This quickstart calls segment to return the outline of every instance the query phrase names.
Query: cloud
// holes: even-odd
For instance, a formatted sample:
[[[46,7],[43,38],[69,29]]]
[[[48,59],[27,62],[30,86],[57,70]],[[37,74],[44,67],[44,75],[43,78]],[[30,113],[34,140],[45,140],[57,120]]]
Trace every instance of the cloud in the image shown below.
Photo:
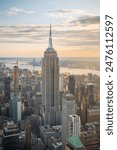
[[[47,29],[43,29],[46,27],[44,26],[44,27],[40,25],[30,25],[26,26],[28,25],[14,26],[6,26],[2,25],[4,26],[0,26],[0,43],[41,43],[46,36],[47,38],[47,33],[48,28],[46,26]]]
[[[99,30],[97,29],[98,30],[92,29],[94,30],[75,30],[61,31],[58,36],[58,37],[55,38],[55,43],[59,44],[58,45],[60,44],[62,48],[63,46],[70,47],[76,47],[78,48],[80,46],[87,46],[85,45],[90,46],[88,45],[93,46],[99,46]]]
[[[64,18],[69,16],[69,17],[73,15],[78,15],[78,14],[81,14],[82,12],[81,10],[77,10],[77,9],[62,9],[62,10],[54,10],[54,11],[49,11],[46,13],[46,15],[50,16],[50,17],[55,17],[55,18],[61,17],[61,18]],[[70,16],[69,16],[70,15]]]
[[[91,15],[87,14],[89,15],[76,16],[69,20],[64,19],[64,20],[58,23],[52,25],[52,29],[53,43],[56,49],[56,46],[63,49],[67,47],[69,49],[75,49],[73,50],[79,49],[79,48],[84,50],[85,49],[89,47],[93,49],[95,47],[97,47],[99,50],[100,34],[100,29],[99,27],[100,17],[98,16]],[[39,25],[33,24],[35,25],[23,25],[17,26],[0,26],[0,43],[24,43],[31,44],[31,43],[40,45],[40,47],[46,47],[46,44],[48,47],[48,45],[49,25],[37,24]],[[68,11],[60,12],[68,14],[69,13],[73,13],[73,9],[71,12],[67,10]],[[22,12],[22,8],[21,10],[17,10],[19,12],[17,13]],[[14,8],[15,12],[17,12],[16,11]]]
[[[13,7],[8,11],[8,15],[17,15],[21,13],[29,14],[33,14],[34,12],[35,11],[30,11],[19,8],[15,7]]]
[[[85,10],[72,9],[68,10],[70,9],[61,9],[63,10],[48,11],[48,14],[46,14],[50,17],[54,17],[54,21],[56,19],[60,21],[61,21],[61,26],[63,25],[62,29],[63,27],[65,31],[68,30],[76,30],[76,31],[80,29],[81,30],[97,29],[99,29],[100,17],[100,16],[94,13],[83,11]],[[58,28],[59,30],[59,27]]]
[[[100,16],[84,16],[80,18],[77,18],[77,19],[70,22],[72,25],[77,25],[81,24],[82,25],[86,25],[99,24],[100,22]]]
[[[48,13],[52,13],[60,15],[58,14],[78,14],[82,11],[75,9],[69,9],[71,10],[67,9],[62,9],[64,10],[58,10],[52,11],[48,11]]]
[[[25,10],[21,8],[14,7],[10,8],[7,12],[7,15],[12,16],[18,15],[23,13],[26,14],[31,14],[36,13],[34,11],[26,10]]]

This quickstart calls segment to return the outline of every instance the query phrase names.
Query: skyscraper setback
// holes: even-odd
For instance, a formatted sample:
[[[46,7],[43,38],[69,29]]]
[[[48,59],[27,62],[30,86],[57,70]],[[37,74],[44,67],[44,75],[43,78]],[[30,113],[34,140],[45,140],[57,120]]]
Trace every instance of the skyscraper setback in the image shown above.
[[[51,24],[50,26],[49,43],[49,45],[45,52],[44,53],[44,57],[42,61],[42,103],[44,107],[45,111],[44,118],[44,124],[49,126],[56,125],[60,123],[60,107],[59,90],[59,59],[55,50],[52,45],[52,37]]]

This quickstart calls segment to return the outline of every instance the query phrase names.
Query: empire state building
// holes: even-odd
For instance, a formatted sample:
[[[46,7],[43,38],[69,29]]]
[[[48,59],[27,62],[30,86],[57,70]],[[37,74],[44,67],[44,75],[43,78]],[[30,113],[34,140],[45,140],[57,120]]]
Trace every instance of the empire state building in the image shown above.
[[[45,112],[44,119],[44,124],[49,126],[58,125],[60,122],[60,107],[59,90],[59,59],[55,50],[52,45],[52,39],[51,24],[50,26],[49,41],[49,45],[45,52],[44,53],[44,58],[42,60],[42,103],[44,107]]]

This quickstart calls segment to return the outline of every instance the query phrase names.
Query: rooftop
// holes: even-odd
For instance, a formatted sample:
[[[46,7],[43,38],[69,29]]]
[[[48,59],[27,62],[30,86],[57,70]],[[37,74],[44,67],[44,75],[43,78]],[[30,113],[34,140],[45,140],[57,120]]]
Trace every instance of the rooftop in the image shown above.
[[[65,94],[63,94],[63,96],[64,100],[69,101],[75,101],[75,98],[73,94],[69,93]]]
[[[16,123],[15,125],[13,121],[8,121],[6,125],[7,126],[4,126],[3,130],[5,135],[18,134],[19,129],[18,128],[16,125]]]
[[[69,144],[76,148],[80,148],[84,147],[84,146],[81,141],[79,137],[74,135],[73,135],[69,138],[68,142]]]
[[[75,114],[71,114],[73,115],[69,115],[69,117],[74,118],[78,118],[79,116]]]
[[[51,126],[53,127],[45,126],[40,126],[41,131],[45,134],[48,135],[53,134],[51,135],[58,133],[58,132],[61,133],[62,127],[63,126],[59,125],[57,126]]]

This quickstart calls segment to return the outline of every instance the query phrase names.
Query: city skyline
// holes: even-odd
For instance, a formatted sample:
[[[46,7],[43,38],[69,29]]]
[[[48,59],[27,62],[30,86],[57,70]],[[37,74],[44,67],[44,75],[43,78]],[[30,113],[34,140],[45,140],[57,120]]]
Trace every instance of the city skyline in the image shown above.
[[[72,1],[60,0],[59,2],[55,0],[50,1],[50,0],[43,1],[33,0],[35,1],[27,0],[23,1],[7,0],[5,2],[1,0],[0,11],[0,19],[1,17],[0,26],[1,31],[0,36],[0,56],[5,57],[23,57],[21,56],[28,57],[42,57],[44,52],[47,47],[48,43],[48,37],[50,21],[51,18],[53,37],[53,44],[57,52],[59,57],[99,57],[99,18],[100,20],[99,13],[99,0],[90,0],[90,4],[88,0],[78,1],[74,0]],[[28,6],[27,4],[28,1]]]

